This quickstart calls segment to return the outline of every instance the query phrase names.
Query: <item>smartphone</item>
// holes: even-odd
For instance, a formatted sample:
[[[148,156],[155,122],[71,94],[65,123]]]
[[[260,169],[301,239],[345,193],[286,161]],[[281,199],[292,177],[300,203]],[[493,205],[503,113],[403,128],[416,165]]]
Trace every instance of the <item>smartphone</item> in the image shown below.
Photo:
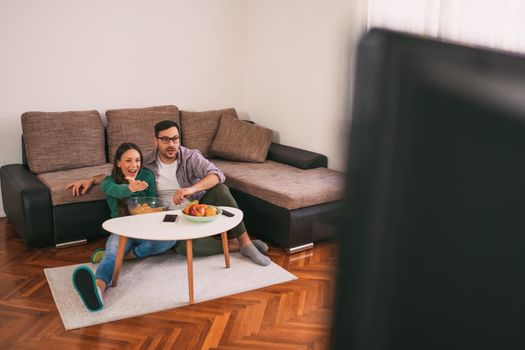
[[[234,215],[234,214],[223,209],[222,212],[222,214],[228,217],[233,217]]]
[[[166,214],[164,217],[163,222],[167,222],[176,223],[178,218],[178,215],[174,214]]]

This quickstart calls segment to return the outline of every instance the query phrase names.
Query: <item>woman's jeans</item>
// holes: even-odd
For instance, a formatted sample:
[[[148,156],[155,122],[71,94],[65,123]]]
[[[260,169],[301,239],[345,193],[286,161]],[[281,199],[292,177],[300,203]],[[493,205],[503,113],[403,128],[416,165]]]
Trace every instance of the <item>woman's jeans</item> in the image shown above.
[[[173,247],[176,243],[176,241],[167,241],[147,240],[128,238],[125,248],[124,257],[131,251],[132,251],[136,258],[141,258],[162,253]],[[119,235],[111,234],[108,238],[106,244],[104,256],[96,271],[95,275],[96,279],[102,279],[109,287],[112,280],[118,247],[119,241]]]

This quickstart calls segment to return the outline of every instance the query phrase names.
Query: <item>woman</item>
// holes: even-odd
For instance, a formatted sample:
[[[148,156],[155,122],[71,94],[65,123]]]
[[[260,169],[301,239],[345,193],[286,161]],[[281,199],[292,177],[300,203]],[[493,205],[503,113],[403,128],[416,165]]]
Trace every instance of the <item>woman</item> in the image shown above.
[[[156,192],[154,174],[149,170],[142,167],[142,153],[136,144],[130,143],[123,143],[116,150],[111,177],[107,176],[102,182],[102,188],[111,211],[111,217],[125,216],[129,214],[126,201],[131,197],[155,196]],[[91,311],[98,311],[104,307],[103,294],[112,280],[119,240],[119,235],[111,234],[108,238],[102,260],[95,273],[87,266],[79,266],[73,273],[73,283],[87,309]],[[128,238],[124,255],[128,258],[140,258],[161,253],[173,247],[177,241],[154,241]]]

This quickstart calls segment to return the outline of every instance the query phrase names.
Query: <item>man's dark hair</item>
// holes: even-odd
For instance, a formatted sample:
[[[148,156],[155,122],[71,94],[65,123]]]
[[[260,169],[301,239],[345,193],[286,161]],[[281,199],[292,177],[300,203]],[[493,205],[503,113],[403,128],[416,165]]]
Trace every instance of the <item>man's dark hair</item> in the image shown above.
[[[155,136],[158,136],[161,131],[174,127],[176,127],[180,134],[180,130],[178,125],[177,122],[176,122],[172,120],[164,120],[160,122],[159,122],[154,126]]]

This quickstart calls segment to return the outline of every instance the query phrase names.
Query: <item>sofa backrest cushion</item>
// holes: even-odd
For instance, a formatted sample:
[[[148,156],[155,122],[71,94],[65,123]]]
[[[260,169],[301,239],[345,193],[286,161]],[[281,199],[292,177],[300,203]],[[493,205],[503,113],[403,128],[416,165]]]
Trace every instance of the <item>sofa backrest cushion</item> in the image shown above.
[[[24,141],[29,169],[36,174],[99,165],[106,163],[104,135],[104,128],[99,113],[95,110],[89,111],[49,112],[27,112],[22,114],[21,118]]]
[[[201,152],[203,156],[208,158],[212,156],[210,148],[213,142],[223,115],[227,114],[237,118],[237,111],[233,108],[229,108],[227,109],[215,110],[200,112],[195,112],[181,111],[182,144],[186,147],[192,149],[197,149]]]
[[[260,163],[265,161],[272,140],[273,134],[272,130],[259,126],[250,123],[228,115],[224,115],[221,120],[219,127],[214,140],[210,148],[211,153],[225,159],[249,162],[256,162]]]
[[[109,161],[113,162],[114,155],[119,145],[125,142],[132,142],[139,146],[144,156],[156,148],[153,143],[154,133],[154,125],[159,122],[165,120],[172,120],[177,122],[180,128],[179,109],[173,105],[157,106],[144,108],[124,109],[115,109],[106,111],[107,123],[108,151]]]

